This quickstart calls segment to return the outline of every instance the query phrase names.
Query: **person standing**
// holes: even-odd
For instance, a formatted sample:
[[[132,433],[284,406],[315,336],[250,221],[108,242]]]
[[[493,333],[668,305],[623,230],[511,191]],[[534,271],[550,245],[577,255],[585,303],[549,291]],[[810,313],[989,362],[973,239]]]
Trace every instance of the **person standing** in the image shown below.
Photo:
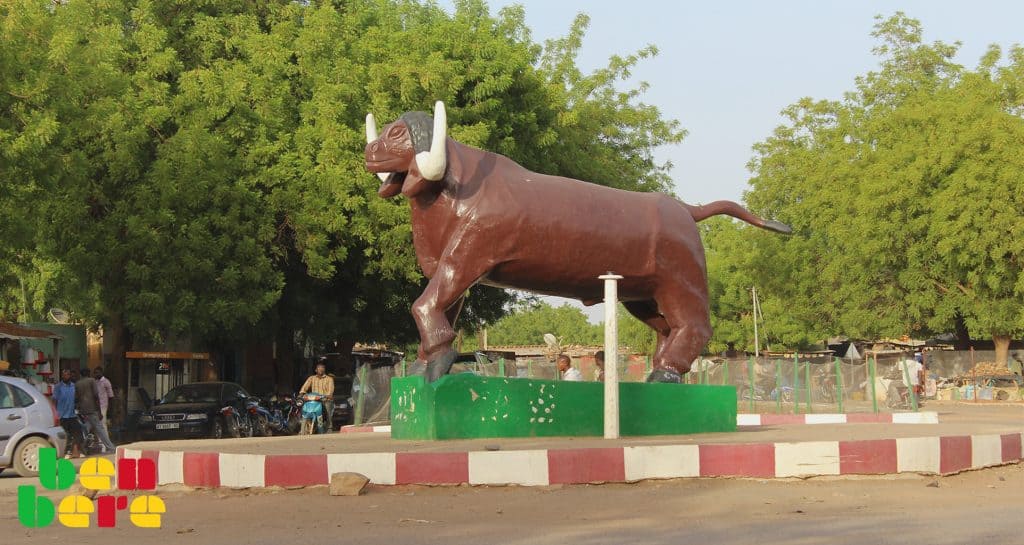
[[[84,436],[82,428],[75,411],[76,386],[72,381],[72,372],[65,368],[61,374],[61,379],[54,388],[52,394],[57,410],[61,426],[69,436],[68,449],[64,454],[66,458],[79,457],[84,449]]]
[[[334,388],[334,382],[333,377],[326,375],[326,365],[322,360],[316,364],[315,370],[315,374],[310,376],[304,383],[299,392],[300,396],[308,392],[319,394],[324,396],[323,402],[325,422],[328,430],[333,430],[333,420],[334,402],[333,398]]]
[[[100,425],[100,405],[96,382],[89,374],[87,370],[83,370],[81,377],[75,385],[75,399],[78,411],[85,419],[87,424],[94,432],[102,444],[103,454],[114,451],[114,447],[107,434],[105,426]]]
[[[598,369],[597,377],[597,381],[604,382],[605,378],[605,352],[602,350],[600,350],[595,353],[595,362]]]
[[[557,367],[561,375],[562,380],[569,381],[582,381],[582,376],[579,370],[572,366],[571,357],[565,354],[561,354],[558,358],[557,363]]]
[[[100,421],[109,437],[109,428],[107,427],[108,409],[110,405],[110,401],[114,398],[114,395],[111,382],[104,375],[104,371],[101,366],[97,366],[93,371],[93,375],[96,385],[96,391],[100,407]]]

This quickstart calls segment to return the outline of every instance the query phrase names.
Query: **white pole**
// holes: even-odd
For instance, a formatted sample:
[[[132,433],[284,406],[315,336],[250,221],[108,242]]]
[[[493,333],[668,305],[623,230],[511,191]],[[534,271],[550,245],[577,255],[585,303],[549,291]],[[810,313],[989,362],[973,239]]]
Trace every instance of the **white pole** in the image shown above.
[[[604,349],[605,353],[604,390],[604,439],[619,439],[619,397],[617,327],[617,281],[624,278],[609,271],[608,274],[598,277],[605,281],[605,330]]]
[[[755,358],[759,357],[759,342],[757,316],[758,305],[756,293],[756,286],[752,288],[753,317],[754,322],[755,348]]]

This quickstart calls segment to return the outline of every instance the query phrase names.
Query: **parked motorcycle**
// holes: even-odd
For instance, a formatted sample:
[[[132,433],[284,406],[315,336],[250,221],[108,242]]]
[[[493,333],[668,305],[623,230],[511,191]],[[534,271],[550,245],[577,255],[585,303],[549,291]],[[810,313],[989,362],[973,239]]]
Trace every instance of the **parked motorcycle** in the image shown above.
[[[253,437],[253,425],[248,413],[240,411],[232,405],[227,405],[220,410],[226,424],[228,433],[232,437]]]
[[[325,424],[324,405],[323,401],[325,396],[321,394],[311,392],[301,396],[302,407],[301,411],[302,419],[302,423],[299,434],[302,435],[310,435],[314,433],[324,433]]]
[[[287,421],[282,413],[280,407],[275,407],[272,403],[269,408],[261,405],[259,398],[250,398],[246,401],[250,419],[253,421],[254,433],[261,436],[271,436],[275,433],[288,433],[288,428]]]

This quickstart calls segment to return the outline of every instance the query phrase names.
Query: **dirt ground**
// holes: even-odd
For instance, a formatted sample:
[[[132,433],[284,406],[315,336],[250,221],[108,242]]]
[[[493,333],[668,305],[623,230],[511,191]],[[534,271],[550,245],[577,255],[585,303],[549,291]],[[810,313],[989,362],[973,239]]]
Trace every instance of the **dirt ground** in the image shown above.
[[[161,529],[132,528],[126,514],[119,514],[116,529],[70,529],[55,525],[41,529],[24,529],[17,520],[16,497],[12,488],[0,488],[0,541],[9,545],[25,543],[225,545],[298,542],[359,544],[390,543],[409,545],[432,543],[569,544],[625,543],[678,544],[903,544],[1024,543],[1024,463],[943,477],[912,476],[774,481],[715,479],[696,479],[624,484],[533,488],[501,487],[371,487],[360,497],[330,497],[325,487],[286,491],[162,491],[167,509]]]

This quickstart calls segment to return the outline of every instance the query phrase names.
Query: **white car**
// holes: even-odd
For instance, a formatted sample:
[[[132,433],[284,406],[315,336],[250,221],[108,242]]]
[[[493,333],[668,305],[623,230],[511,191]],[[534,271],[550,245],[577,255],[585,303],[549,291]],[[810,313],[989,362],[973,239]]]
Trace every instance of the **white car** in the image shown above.
[[[39,448],[56,447],[58,457],[63,456],[68,436],[60,425],[60,419],[53,402],[24,379],[0,375],[0,471],[11,466],[21,477],[33,477],[38,475],[39,467]]]

